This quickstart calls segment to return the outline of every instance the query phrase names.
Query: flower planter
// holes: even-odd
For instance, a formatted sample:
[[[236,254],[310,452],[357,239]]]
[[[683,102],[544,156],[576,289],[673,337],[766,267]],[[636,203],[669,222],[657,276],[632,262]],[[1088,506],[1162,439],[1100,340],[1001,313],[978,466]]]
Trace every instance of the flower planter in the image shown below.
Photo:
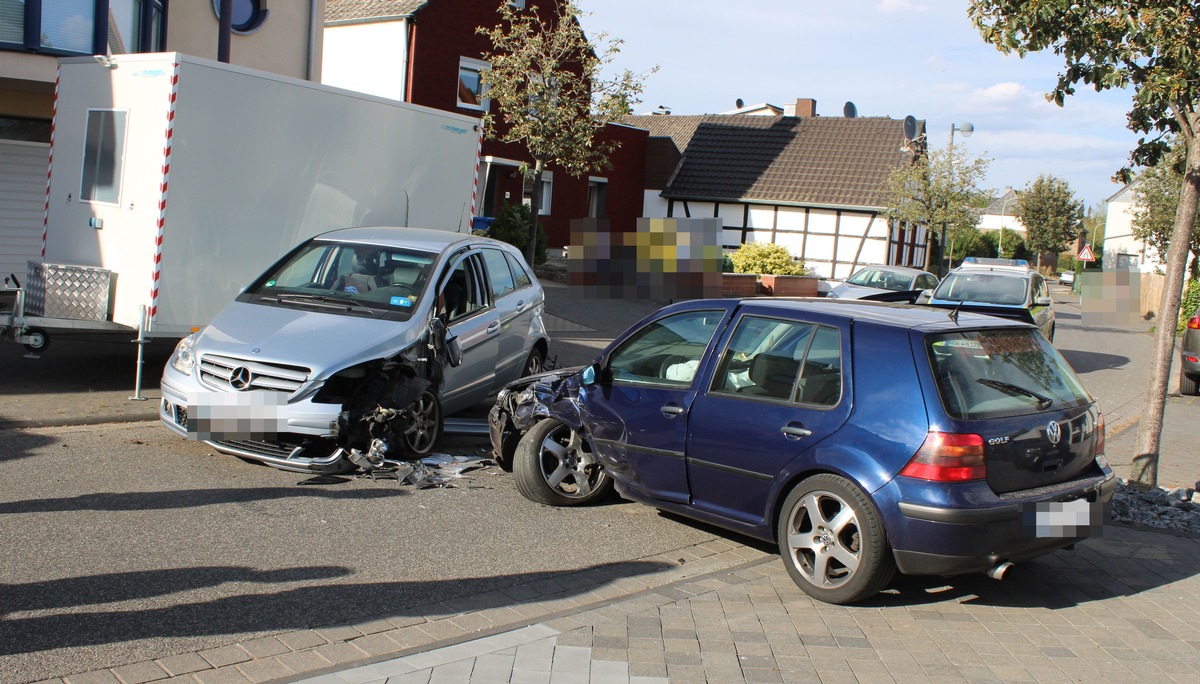
[[[774,296],[801,297],[814,297],[819,296],[818,285],[820,278],[815,276],[793,276],[765,275],[760,276],[763,294]]]
[[[722,296],[727,297],[754,297],[757,293],[758,283],[756,274],[730,273],[722,273]]]

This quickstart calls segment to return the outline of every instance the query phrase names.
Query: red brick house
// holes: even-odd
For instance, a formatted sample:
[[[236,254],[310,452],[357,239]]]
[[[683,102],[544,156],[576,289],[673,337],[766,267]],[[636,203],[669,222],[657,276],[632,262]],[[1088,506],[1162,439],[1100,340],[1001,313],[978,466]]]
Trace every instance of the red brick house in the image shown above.
[[[430,107],[467,114],[481,114],[490,104],[479,88],[479,71],[488,67],[481,57],[492,48],[487,37],[477,33],[477,27],[497,24],[499,0],[326,0],[322,82]],[[641,214],[647,131],[633,127],[614,125],[606,127],[605,136],[621,145],[611,157],[611,169],[576,179],[551,164],[543,182],[549,187],[539,213],[550,247],[568,244],[571,219],[593,217],[610,219],[613,231],[633,231]],[[533,158],[520,146],[489,140],[483,142],[477,181],[476,216],[493,216],[508,203],[528,202],[532,189],[518,168]],[[511,4],[551,17],[555,12],[556,0],[514,0]]]

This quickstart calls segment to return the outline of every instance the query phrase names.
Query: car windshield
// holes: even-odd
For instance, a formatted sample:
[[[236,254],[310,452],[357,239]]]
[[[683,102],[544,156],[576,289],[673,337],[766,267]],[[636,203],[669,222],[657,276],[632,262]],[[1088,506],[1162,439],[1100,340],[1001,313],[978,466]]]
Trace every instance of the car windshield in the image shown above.
[[[911,284],[914,276],[880,269],[862,269],[851,276],[846,282],[855,285],[895,291],[904,291],[912,289]]]
[[[933,298],[939,300],[960,301],[977,303],[1020,306],[1025,304],[1029,287],[1027,278],[1020,275],[999,273],[989,271],[973,272],[951,272],[935,291]]]
[[[436,254],[411,249],[362,244],[313,240],[303,245],[279,262],[247,289],[246,294],[275,303],[307,305],[349,311],[356,309],[399,314],[406,318],[424,295]]]
[[[957,332],[930,336],[927,340],[927,350],[942,401],[948,415],[958,419],[972,420],[1028,414],[1055,408],[1088,404],[1092,399],[1074,373],[1056,349],[1034,329],[1001,329]]]

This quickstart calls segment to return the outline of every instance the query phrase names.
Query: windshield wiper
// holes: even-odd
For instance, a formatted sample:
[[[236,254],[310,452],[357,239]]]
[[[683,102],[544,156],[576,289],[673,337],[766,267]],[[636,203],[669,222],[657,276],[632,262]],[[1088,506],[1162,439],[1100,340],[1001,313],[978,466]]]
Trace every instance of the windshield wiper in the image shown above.
[[[1053,403],[1052,399],[1033,391],[1015,384],[986,378],[977,378],[976,382],[983,385],[1014,396],[1026,396],[1037,400],[1038,404],[1038,408],[1043,409],[1049,406]]]
[[[367,308],[361,304],[349,298],[310,294],[281,294],[276,297],[276,301],[281,302],[299,302],[325,304],[358,309]]]

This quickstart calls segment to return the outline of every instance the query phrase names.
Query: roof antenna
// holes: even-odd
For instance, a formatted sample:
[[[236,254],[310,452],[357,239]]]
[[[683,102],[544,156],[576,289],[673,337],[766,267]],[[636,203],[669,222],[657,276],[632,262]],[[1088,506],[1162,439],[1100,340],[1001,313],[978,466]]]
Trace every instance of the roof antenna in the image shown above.
[[[957,325],[958,321],[959,312],[963,303],[962,300],[959,300],[952,311],[948,315],[951,320]]]

